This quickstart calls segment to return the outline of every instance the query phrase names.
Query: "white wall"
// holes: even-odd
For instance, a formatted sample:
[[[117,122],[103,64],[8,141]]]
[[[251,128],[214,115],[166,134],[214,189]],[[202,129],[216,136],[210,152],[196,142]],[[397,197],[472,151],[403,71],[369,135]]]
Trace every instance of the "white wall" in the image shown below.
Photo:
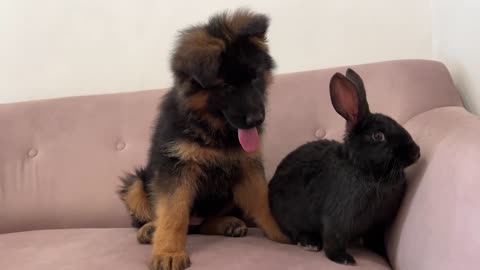
[[[191,24],[204,21],[213,13],[226,8],[247,7],[270,14],[272,21],[269,36],[273,56],[277,60],[279,73],[334,66],[403,58],[431,58],[431,13],[429,0],[344,0],[340,1],[243,0],[232,1],[214,0],[191,1],[181,0],[164,1],[158,0],[104,0],[98,1],[76,0],[1,0],[0,5],[0,103],[43,98],[169,87],[171,83],[168,61],[176,31]]]
[[[468,109],[477,114],[480,114],[480,12],[480,1],[476,0],[432,0],[433,49],[433,58],[445,63],[452,74],[455,84],[459,88]]]

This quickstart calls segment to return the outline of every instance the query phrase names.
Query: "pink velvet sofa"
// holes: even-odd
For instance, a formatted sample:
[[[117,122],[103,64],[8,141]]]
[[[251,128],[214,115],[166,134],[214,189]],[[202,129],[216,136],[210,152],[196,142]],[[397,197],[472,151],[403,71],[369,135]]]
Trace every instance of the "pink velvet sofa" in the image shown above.
[[[0,105],[0,270],[34,270],[147,269],[151,246],[137,244],[134,229],[130,228],[127,213],[115,192],[119,183],[118,176],[145,162],[151,128],[158,103],[165,90],[148,91],[25,102]],[[404,60],[354,66],[355,70],[364,78],[371,110],[388,114],[405,125],[422,148],[422,159],[408,170],[409,189],[396,221],[387,236],[388,252],[392,267],[379,257],[363,249],[353,250],[358,266],[341,266],[330,261],[321,253],[307,252],[293,245],[283,245],[266,240],[258,230],[252,228],[244,239],[194,235],[189,237],[187,249],[193,262],[191,269],[305,270],[312,269],[332,270],[339,269],[375,270],[388,269],[407,270],[480,269],[480,120],[466,110],[445,66],[437,62],[418,60]],[[341,138],[345,121],[331,108],[327,82],[335,71],[345,72],[345,67],[336,68],[280,75],[276,76],[270,95],[266,132],[263,143],[267,174],[269,178],[282,157],[299,145],[320,138]]]

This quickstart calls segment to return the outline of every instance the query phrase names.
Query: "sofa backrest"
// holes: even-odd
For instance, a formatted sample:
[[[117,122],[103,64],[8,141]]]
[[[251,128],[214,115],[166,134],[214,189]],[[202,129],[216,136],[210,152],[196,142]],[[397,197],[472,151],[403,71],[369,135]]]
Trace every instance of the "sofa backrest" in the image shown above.
[[[90,227],[126,227],[130,225],[127,213],[116,194],[119,175],[145,163],[151,129],[160,99],[166,90],[147,91],[34,101],[0,105],[0,233],[39,229]],[[344,127],[344,119],[337,115],[331,106],[328,88],[330,77],[336,72],[346,72],[346,67],[327,69],[280,75],[276,76],[270,91],[266,131],[263,141],[267,178],[271,178],[276,166],[287,153],[303,143],[320,138],[341,139]],[[437,62],[418,60],[405,60],[353,66],[365,81],[371,111],[386,113],[402,123],[420,113],[442,106],[462,106],[461,100],[444,65]]]

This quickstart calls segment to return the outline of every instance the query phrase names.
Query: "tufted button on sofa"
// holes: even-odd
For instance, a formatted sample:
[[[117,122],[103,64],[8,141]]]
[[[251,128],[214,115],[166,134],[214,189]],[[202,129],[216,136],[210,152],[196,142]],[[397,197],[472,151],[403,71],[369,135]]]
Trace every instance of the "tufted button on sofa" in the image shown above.
[[[136,243],[135,230],[129,227],[128,214],[115,194],[119,182],[118,177],[128,170],[145,163],[151,129],[159,101],[166,90],[147,91],[24,102],[0,105],[0,270],[82,269],[147,269],[151,247]],[[422,148],[422,159],[408,170],[409,190],[394,224],[386,237],[391,266],[382,258],[364,249],[355,249],[353,253],[359,263],[354,268],[331,263],[322,253],[307,252],[293,245],[283,245],[266,240],[259,231],[252,228],[246,238],[230,238],[194,235],[189,236],[187,249],[192,259],[192,269],[284,269],[307,270],[311,269],[406,270],[476,269],[479,265],[480,229],[480,172],[478,168],[480,156],[480,119],[467,112],[446,68],[442,63],[420,60],[402,60],[353,66],[364,79],[371,110],[388,114],[405,125]],[[345,122],[332,108],[328,92],[329,79],[336,71],[345,72],[346,67],[277,75],[270,90],[266,129],[263,144],[267,178],[271,177],[277,165],[286,154],[305,142],[323,138],[341,139]]]

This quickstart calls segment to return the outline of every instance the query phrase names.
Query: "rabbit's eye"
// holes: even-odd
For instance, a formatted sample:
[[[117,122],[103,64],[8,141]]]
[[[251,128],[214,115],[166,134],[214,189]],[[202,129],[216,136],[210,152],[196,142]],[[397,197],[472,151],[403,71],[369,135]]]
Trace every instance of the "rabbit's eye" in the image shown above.
[[[381,132],[376,132],[372,134],[372,138],[373,140],[378,142],[385,141],[385,135]]]

